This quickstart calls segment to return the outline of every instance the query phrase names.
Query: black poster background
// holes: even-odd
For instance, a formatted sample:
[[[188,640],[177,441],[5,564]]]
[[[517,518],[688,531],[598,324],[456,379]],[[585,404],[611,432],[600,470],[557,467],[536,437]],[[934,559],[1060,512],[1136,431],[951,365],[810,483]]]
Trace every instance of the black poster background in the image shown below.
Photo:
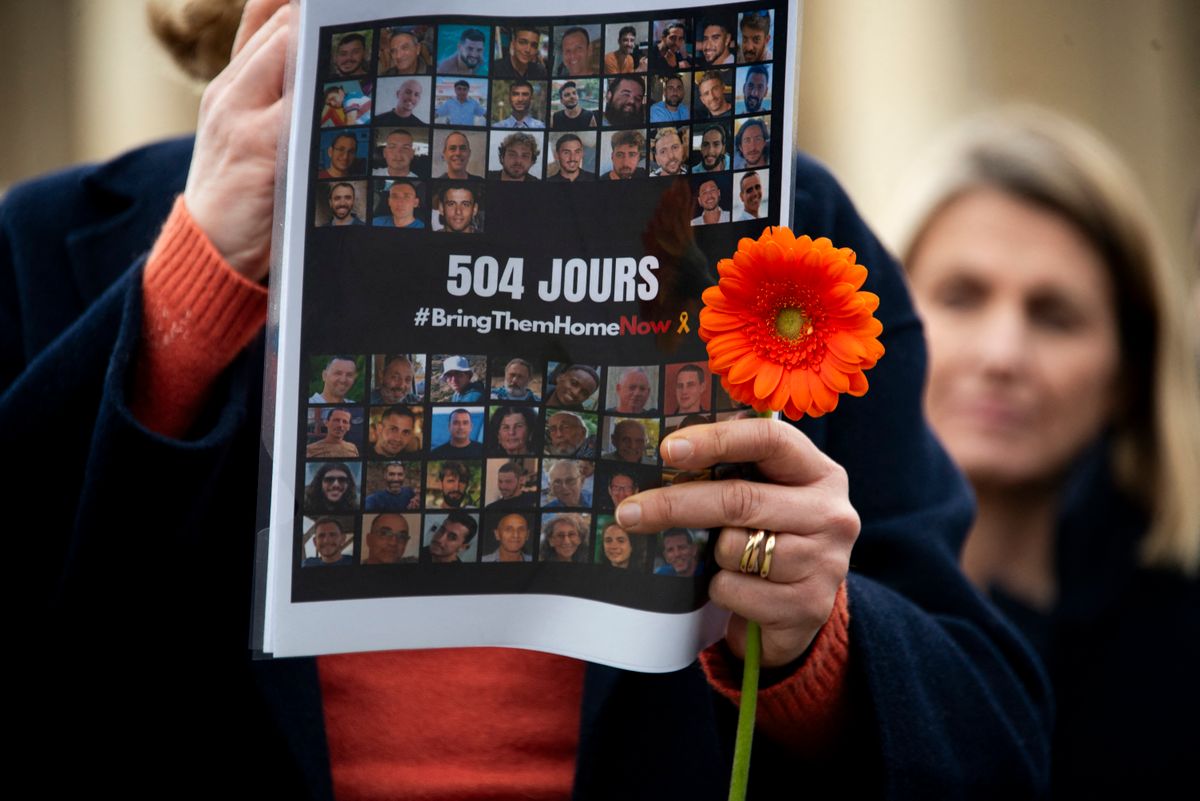
[[[395,25],[466,24],[495,30],[511,20],[493,17],[417,17],[372,21],[322,29],[313,112],[305,243],[298,398],[299,418],[292,601],[461,594],[536,593],[568,595],[661,612],[687,612],[705,602],[707,578],[684,579],[615,569],[606,565],[545,563],[359,565],[363,536],[362,485],[354,535],[355,564],[325,569],[301,567],[304,522],[305,450],[311,358],[325,353],[364,356],[366,393],[370,392],[372,354],[426,353],[425,452],[403,458],[428,460],[431,409],[427,386],[437,380],[432,368],[433,354],[485,355],[505,360],[519,354],[536,360],[603,365],[598,409],[602,416],[609,366],[664,364],[707,359],[697,332],[700,293],[716,281],[716,260],[731,255],[741,237],[757,237],[767,225],[780,223],[781,176],[791,161],[782,140],[787,76],[793,68],[786,50],[789,3],[754,2],[707,8],[533,19],[538,26],[620,23],[685,17],[691,31],[705,14],[720,9],[732,13],[768,9],[773,13],[770,166],[758,173],[770,175],[769,213],[760,220],[691,226],[695,190],[687,177],[563,183],[533,182],[484,181],[485,231],[468,234],[361,226],[320,227],[313,224],[319,206],[325,204],[328,182],[316,180],[323,153],[319,124],[332,38],[340,32],[373,29],[370,80],[378,70],[379,31]],[[639,261],[648,254],[658,258],[658,294],[654,300],[626,302],[545,302],[538,297],[538,282],[549,278],[553,260],[631,257]],[[569,316],[574,323],[619,323],[622,317],[670,323],[667,333],[597,336],[549,335],[506,330],[493,319],[491,332],[417,324],[418,311],[437,309],[476,316],[507,310],[517,319],[546,320]],[[489,298],[451,296],[447,290],[448,263],[454,254],[494,257],[502,267],[511,256],[524,259],[523,297],[517,300],[501,292]],[[356,179],[371,182],[367,219],[373,215],[377,178],[366,175]],[[485,552],[492,533],[480,526],[478,552]],[[390,109],[387,97],[375,99],[375,114]],[[369,403],[360,399],[356,410],[369,418]],[[539,159],[546,166],[549,129]],[[721,173],[736,194],[732,170]],[[593,507],[591,548],[598,536]],[[450,130],[462,126],[434,125],[428,130]],[[425,204],[433,183],[425,175]],[[483,400],[489,412],[500,401]],[[423,508],[417,514],[444,512]]]

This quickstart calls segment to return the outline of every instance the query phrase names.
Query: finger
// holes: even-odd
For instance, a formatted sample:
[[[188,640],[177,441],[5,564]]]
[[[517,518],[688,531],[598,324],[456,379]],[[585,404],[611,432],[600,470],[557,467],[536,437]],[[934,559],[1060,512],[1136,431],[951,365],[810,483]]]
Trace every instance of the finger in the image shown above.
[[[665,438],[660,449],[665,462],[672,466],[688,469],[700,469],[720,463],[755,462],[766,478],[779,483],[798,486],[812,483],[839,471],[840,467],[826,456],[799,430],[784,421],[759,418],[690,426]]]
[[[236,65],[231,63],[230,68],[231,79],[226,91],[232,95],[239,108],[255,108],[268,105],[282,97],[284,67],[287,51],[290,14],[290,7],[284,6],[261,27],[239,57]]]
[[[721,570],[710,583],[709,596],[715,604],[734,613],[738,617],[759,622],[763,635],[763,663],[768,666],[783,664],[799,656],[831,614],[840,580],[833,577],[816,577],[812,580],[793,584],[773,584],[758,577]],[[731,621],[731,634],[737,632]]]
[[[859,526],[859,519],[844,490],[827,486],[791,487],[733,479],[717,481],[701,481],[644,491],[624,501],[616,510],[616,516],[622,527],[645,533],[672,527],[701,528],[735,526],[808,535],[831,530],[856,536]]]
[[[827,535],[801,536],[789,533],[775,533],[767,580],[774,583],[794,583],[809,580],[820,571],[843,572],[848,569],[848,555],[854,539],[847,537],[840,547],[830,548]],[[754,531],[742,528],[725,528],[717,538],[713,548],[714,559],[721,568],[740,573],[741,561]],[[756,569],[765,564],[765,547],[772,532],[768,531],[758,549],[758,556],[744,575],[762,577]]]
[[[280,8],[288,4],[289,0],[248,0],[244,7],[241,20],[231,52],[231,58],[236,57],[254,35],[272,16]]]

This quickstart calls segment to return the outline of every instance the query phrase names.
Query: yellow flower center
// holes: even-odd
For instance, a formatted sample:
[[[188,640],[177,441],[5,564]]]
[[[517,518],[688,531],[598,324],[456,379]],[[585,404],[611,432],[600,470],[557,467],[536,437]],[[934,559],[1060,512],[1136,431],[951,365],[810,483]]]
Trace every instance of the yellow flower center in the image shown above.
[[[786,340],[795,340],[812,333],[813,329],[810,321],[800,308],[783,308],[777,314],[775,321],[775,329],[777,334]]]

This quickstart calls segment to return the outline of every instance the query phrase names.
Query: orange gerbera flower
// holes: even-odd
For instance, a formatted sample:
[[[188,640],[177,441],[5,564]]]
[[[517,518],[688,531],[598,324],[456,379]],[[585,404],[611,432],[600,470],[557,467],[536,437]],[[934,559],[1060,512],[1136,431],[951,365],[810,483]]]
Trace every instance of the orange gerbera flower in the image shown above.
[[[839,393],[863,396],[869,387],[863,371],[874,366],[885,350],[878,339],[883,325],[872,315],[880,303],[877,295],[859,290],[867,276],[867,269],[855,263],[855,253],[847,248],[834,248],[829,239],[796,238],[787,227],[768,227],[757,240],[742,238],[732,259],[723,259],[718,263],[719,283],[703,292],[699,336],[706,342],[712,369],[732,398],[761,412],[778,410],[795,420],[806,414],[816,417],[836,409]]]

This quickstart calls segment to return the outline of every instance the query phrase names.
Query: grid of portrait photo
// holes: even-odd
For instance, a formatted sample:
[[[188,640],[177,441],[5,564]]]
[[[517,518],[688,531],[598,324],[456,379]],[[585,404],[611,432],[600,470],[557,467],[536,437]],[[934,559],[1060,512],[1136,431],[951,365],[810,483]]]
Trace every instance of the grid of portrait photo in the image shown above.
[[[715,9],[682,16],[611,18],[603,22],[553,24],[472,22],[377,24],[323,34],[328,57],[322,60],[315,115],[313,221],[316,226],[357,226],[467,234],[487,231],[487,209],[508,201],[506,184],[540,181],[571,184],[678,177],[685,181],[692,198],[691,225],[712,225],[766,218],[771,208],[771,133],[780,116],[773,88],[775,24],[773,9]]]
[[[692,473],[665,468],[658,453],[662,437],[686,426],[752,414],[736,406],[710,374],[706,361],[608,366],[537,359],[526,354],[384,353],[376,354],[323,354],[307,358],[305,420],[297,537],[300,567],[345,567],[365,570],[374,565],[485,564],[541,562],[594,565],[668,577],[703,576],[708,532],[674,528],[653,534],[635,534],[618,526],[613,511],[622,500],[641,490],[708,478],[708,471]]]

